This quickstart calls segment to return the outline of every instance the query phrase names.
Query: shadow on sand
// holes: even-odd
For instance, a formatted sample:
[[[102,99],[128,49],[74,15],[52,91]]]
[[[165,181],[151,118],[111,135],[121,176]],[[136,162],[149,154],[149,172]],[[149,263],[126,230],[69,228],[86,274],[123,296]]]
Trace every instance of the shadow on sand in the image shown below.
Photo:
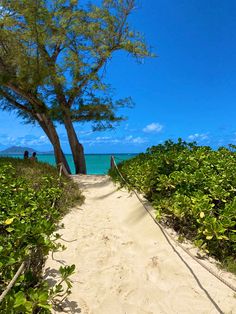
[[[73,176],[72,176],[74,181],[77,183],[78,183],[79,187],[83,189],[84,188],[86,189],[87,187],[91,188],[99,188],[107,186],[111,182],[110,178],[106,175],[82,175],[75,175]],[[83,179],[86,178],[85,180]]]
[[[81,309],[78,305],[77,302],[69,300],[66,296],[66,298],[61,301],[61,300],[57,298],[55,304],[53,304],[53,309],[58,313],[73,313],[71,314],[81,313]],[[45,269],[44,276],[44,281],[45,279],[48,283],[50,287],[51,287],[55,286],[58,282],[59,278],[60,278],[59,271],[53,268],[48,267],[48,268]]]

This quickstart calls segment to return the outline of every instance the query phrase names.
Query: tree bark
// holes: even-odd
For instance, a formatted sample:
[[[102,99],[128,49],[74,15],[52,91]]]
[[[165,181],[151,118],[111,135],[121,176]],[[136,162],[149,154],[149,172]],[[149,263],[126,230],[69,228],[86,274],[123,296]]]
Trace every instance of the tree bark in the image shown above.
[[[49,139],[53,147],[55,156],[56,162],[57,165],[61,163],[63,163],[68,174],[71,174],[71,171],[67,161],[63,152],[61,148],[60,141],[54,126],[51,120],[43,114],[38,114],[37,117],[38,122],[41,127],[42,128]]]
[[[86,174],[86,164],[85,159],[83,146],[79,141],[75,131],[74,128],[73,124],[71,120],[71,117],[64,113],[63,117],[65,126],[67,133],[72,153],[75,169],[76,174]]]

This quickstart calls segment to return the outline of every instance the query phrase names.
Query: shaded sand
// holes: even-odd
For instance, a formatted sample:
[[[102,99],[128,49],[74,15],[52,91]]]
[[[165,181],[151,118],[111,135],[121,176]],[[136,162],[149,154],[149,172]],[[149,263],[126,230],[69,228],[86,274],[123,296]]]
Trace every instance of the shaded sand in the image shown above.
[[[63,239],[71,242],[65,242],[67,249],[62,252],[54,253],[54,261],[50,255],[46,265],[46,273],[54,282],[57,278],[57,271],[62,264],[76,264],[76,273],[72,276],[73,282],[72,294],[63,304],[63,309],[58,309],[55,313],[137,314],[166,313],[192,314],[236,313],[236,299],[232,291],[205,270],[180,249],[173,244],[180,256],[170,246],[160,230],[149,216],[135,196],[124,190],[118,190],[107,176],[74,176],[75,181],[79,182],[86,198],[85,202],[81,207],[75,208],[62,220],[66,228],[60,230]]]

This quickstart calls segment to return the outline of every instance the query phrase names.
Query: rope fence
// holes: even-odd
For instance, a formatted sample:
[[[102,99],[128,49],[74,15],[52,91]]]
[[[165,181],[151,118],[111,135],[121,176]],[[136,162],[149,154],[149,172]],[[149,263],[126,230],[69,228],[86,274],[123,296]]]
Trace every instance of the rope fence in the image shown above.
[[[119,157],[115,156],[116,157],[113,156],[115,159],[121,161],[119,162],[126,161],[128,159],[123,159]]]
[[[114,156],[111,156],[112,161],[111,162],[112,166],[113,164],[113,170],[114,168],[118,171],[117,172],[126,185],[127,185],[131,188],[130,189],[136,196],[152,219],[155,223],[160,229],[164,235],[166,239],[170,238],[171,240],[187,254],[206,270],[229,288],[235,292],[236,292],[236,287],[217,274],[217,273],[207,266],[195,256],[179,242],[168,232],[164,229],[162,225],[158,222],[156,218],[151,212],[147,206],[136,191],[130,185],[126,180],[120,171],[116,163]],[[168,240],[169,244],[171,243]]]
[[[67,170],[64,164],[62,162],[57,165],[59,168],[59,177],[61,177],[62,173],[63,172],[65,176],[70,177],[70,175]]]
[[[218,274],[208,267],[203,263],[180,243],[168,232],[164,229],[162,225],[157,221],[155,217],[140,197],[138,193],[131,187],[130,187],[132,192],[134,193],[143,206],[144,208],[153,220],[155,223],[160,229],[167,239],[169,238],[175,242],[179,247],[199,264],[216,278],[219,280],[229,288],[235,292],[236,292],[236,287],[231,284],[221,277]],[[15,284],[16,283],[18,278],[23,272],[27,263],[26,261],[23,261],[14,276],[0,296],[0,303],[2,302],[5,297]],[[119,175],[125,183],[126,185],[130,186],[120,171],[115,160],[114,156],[111,156],[111,168],[116,169]],[[70,176],[69,175],[63,163],[59,163],[61,164],[58,164],[59,168],[59,179],[60,179],[62,175],[62,171],[66,176]],[[55,205],[56,199],[54,199],[52,206],[53,208]]]

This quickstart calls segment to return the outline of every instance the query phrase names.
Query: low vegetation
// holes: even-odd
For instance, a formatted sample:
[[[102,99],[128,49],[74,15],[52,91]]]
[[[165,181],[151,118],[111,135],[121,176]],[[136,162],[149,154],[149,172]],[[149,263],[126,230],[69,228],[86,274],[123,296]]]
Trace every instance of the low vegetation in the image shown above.
[[[194,241],[198,247],[212,255],[220,261],[231,271],[236,272],[236,167],[236,154],[234,145],[230,145],[229,149],[222,147],[217,150],[213,150],[209,147],[205,146],[198,146],[194,143],[187,143],[179,139],[178,144],[168,140],[163,144],[149,148],[146,153],[141,154],[130,160],[120,163],[118,167],[125,179],[129,188],[133,188],[144,194],[156,210],[157,219],[171,226],[182,235]],[[125,184],[120,177],[115,169],[110,172],[111,177],[122,184]]]
[[[11,158],[0,158],[0,295],[4,291],[22,263],[24,261],[24,271],[19,277],[15,284],[0,304],[0,313],[50,313],[51,304],[55,296],[62,292],[62,282],[67,283],[67,293],[71,285],[69,277],[74,269],[74,265],[60,268],[62,279],[61,283],[53,288],[49,288],[47,283],[42,280],[42,268],[49,251],[61,249],[61,245],[56,241],[60,236],[55,231],[57,230],[59,221],[66,212],[68,208],[77,202],[82,202],[83,198],[77,186],[69,179],[63,176],[59,178],[57,169],[47,164]]]

